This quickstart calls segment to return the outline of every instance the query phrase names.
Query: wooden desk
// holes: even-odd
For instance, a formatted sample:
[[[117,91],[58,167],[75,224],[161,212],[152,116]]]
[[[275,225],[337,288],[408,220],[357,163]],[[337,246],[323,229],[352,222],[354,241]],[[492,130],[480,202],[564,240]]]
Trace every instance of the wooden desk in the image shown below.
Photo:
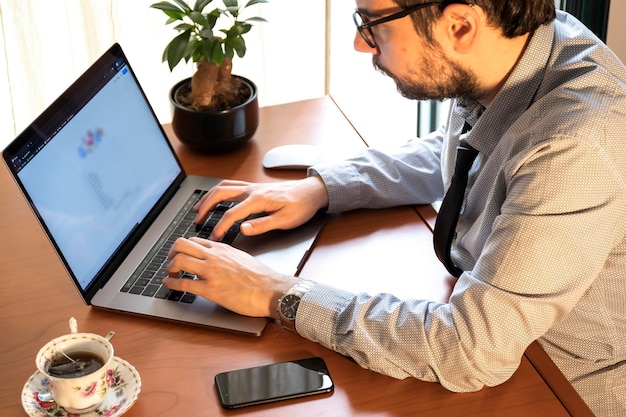
[[[351,360],[271,324],[260,338],[244,336],[93,309],[84,305],[4,166],[0,171],[0,231],[0,263],[4,271],[0,297],[0,416],[24,416],[19,397],[24,383],[34,371],[34,355],[46,341],[67,331],[67,319],[76,316],[80,330],[103,334],[113,329],[117,334],[113,341],[118,356],[127,360],[136,367],[142,378],[142,391],[137,402],[127,413],[128,417],[245,415],[264,416],[455,416],[586,416],[591,414],[571,387],[540,348],[536,352],[536,362],[524,357],[518,370],[509,381],[497,387],[466,394],[450,393],[439,385],[411,379],[400,381],[361,368]],[[430,230],[412,208],[403,207],[389,210],[366,210],[347,213],[330,220],[301,275],[336,285],[373,291],[388,290],[404,296],[408,288],[412,293],[438,300],[446,300],[453,283],[436,260],[431,248]],[[202,174],[246,180],[274,180],[301,177],[301,172],[264,171],[260,164],[263,153],[277,144],[299,142],[326,144],[348,151],[365,145],[329,98],[261,109],[261,127],[250,146],[227,156],[202,156],[191,153],[172,138],[174,146],[190,174]],[[219,406],[214,390],[213,376],[220,371],[304,357],[318,354],[326,360],[336,386],[334,393],[313,399],[303,399],[229,412]],[[428,280],[417,280],[408,286],[399,279],[417,269],[428,276]],[[545,381],[544,368],[558,376],[553,385]]]

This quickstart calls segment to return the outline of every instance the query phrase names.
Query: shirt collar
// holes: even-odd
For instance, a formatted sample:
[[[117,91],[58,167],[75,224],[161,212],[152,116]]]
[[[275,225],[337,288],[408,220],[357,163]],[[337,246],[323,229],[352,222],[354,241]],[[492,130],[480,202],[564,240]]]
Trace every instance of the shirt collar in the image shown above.
[[[468,122],[473,127],[467,138],[469,144],[480,151],[488,154],[492,151],[508,129],[530,106],[534,100],[535,94],[541,84],[552,49],[554,34],[554,23],[539,26],[534,33],[524,53],[502,88],[488,107],[481,113],[482,105],[476,101],[457,99],[454,104],[454,113]]]

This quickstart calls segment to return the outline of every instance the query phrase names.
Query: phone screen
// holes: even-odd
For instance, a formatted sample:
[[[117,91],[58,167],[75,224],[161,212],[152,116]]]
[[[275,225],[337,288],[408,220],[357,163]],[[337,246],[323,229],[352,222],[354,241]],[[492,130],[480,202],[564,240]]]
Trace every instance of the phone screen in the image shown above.
[[[215,383],[222,407],[230,409],[323,393],[331,392],[334,388],[332,380],[323,359],[318,357],[309,358],[220,373],[215,376]]]

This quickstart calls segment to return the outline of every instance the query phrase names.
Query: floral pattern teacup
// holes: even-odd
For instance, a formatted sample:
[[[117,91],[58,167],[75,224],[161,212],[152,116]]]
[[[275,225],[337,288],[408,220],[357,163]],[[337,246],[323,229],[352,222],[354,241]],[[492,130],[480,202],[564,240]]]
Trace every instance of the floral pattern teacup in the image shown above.
[[[88,333],[72,333],[53,339],[41,348],[36,357],[36,365],[39,371],[50,380],[50,392],[55,402],[69,412],[78,414],[88,412],[96,409],[106,396],[107,390],[113,383],[110,370],[114,352],[113,346],[106,338],[99,335]],[[49,371],[50,365],[66,354],[71,356],[72,352],[88,352],[102,359],[104,365],[87,375],[69,378],[52,375]]]

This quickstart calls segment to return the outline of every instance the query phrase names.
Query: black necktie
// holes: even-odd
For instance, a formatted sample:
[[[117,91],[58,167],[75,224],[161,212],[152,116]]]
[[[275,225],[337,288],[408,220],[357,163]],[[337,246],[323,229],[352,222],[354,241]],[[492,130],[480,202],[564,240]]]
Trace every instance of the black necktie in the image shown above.
[[[465,140],[461,140],[457,149],[457,153],[455,169],[450,186],[445,195],[436,220],[434,232],[434,246],[436,254],[439,259],[450,273],[456,277],[460,276],[463,271],[456,266],[453,262],[450,255],[451,246],[455,236],[455,231],[464,197],[468,179],[468,173],[478,153],[478,151],[470,146]],[[467,123],[463,130],[465,134],[469,129]]]

